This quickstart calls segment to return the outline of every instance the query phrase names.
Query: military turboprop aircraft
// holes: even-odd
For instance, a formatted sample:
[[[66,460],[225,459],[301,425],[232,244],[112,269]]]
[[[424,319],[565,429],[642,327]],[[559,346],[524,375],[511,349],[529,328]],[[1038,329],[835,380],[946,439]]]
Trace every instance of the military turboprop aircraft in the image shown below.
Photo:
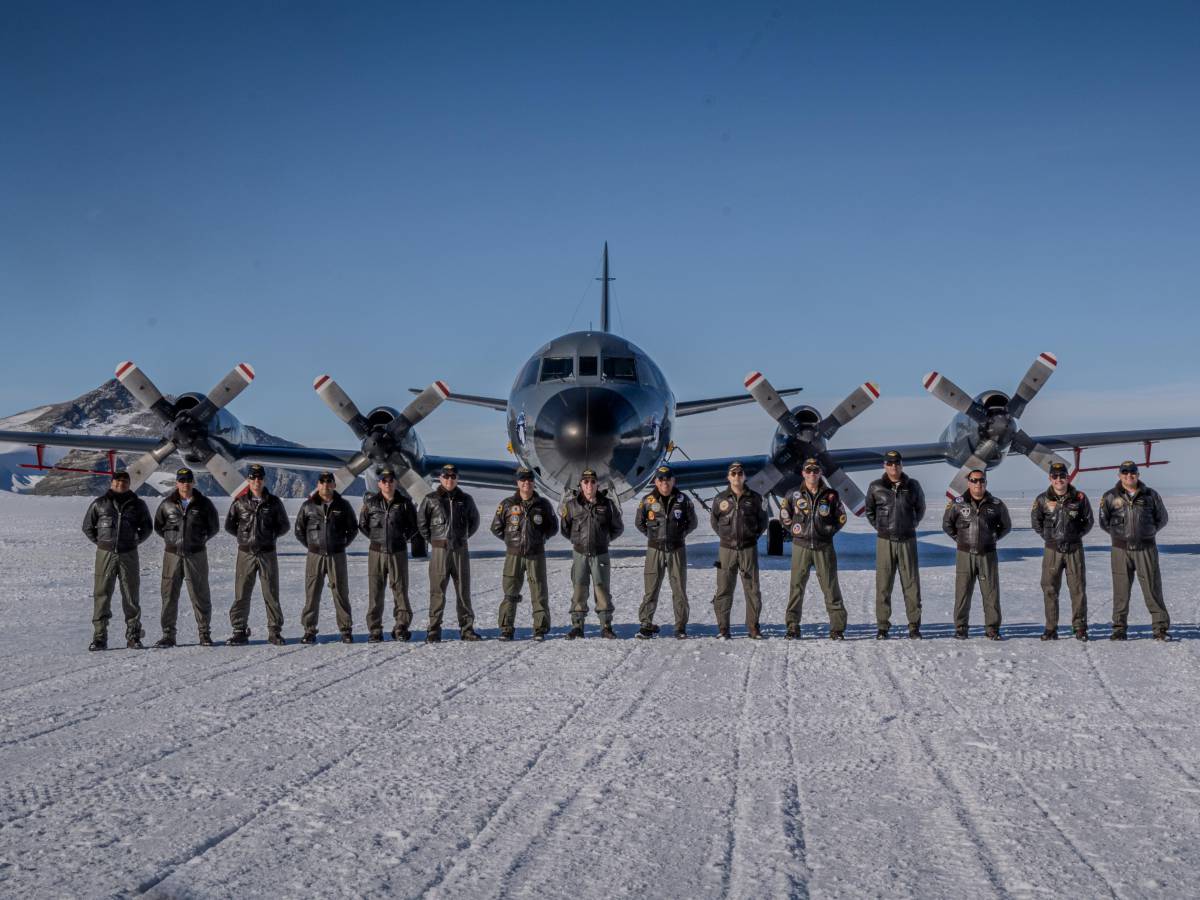
[[[925,376],[924,387],[958,411],[939,440],[931,443],[830,449],[827,441],[878,398],[879,388],[867,381],[825,416],[809,405],[788,406],[782,398],[801,389],[775,390],[763,374],[752,371],[743,382],[747,393],[677,402],[664,374],[643,350],[609,330],[608,247],[604,246],[600,330],[565,334],[541,346],[520,369],[508,398],[455,394],[441,380],[420,391],[403,411],[380,405],[364,415],[332,378],[321,374],[313,384],[318,395],[351,430],[360,444],[355,450],[263,445],[246,441],[239,422],[223,408],[255,377],[251,366],[239,364],[207,395],[186,393],[169,402],[132,362],[121,363],[116,374],[121,383],[163,422],[161,439],[0,430],[0,441],[141,454],[129,467],[136,487],[173,451],[192,464],[206,468],[231,495],[245,486],[235,464],[253,462],[295,469],[333,469],[342,488],[372,467],[393,466],[404,488],[417,499],[431,490],[427,479],[447,463],[456,463],[464,485],[511,488],[517,467],[528,466],[546,492],[559,496],[574,489],[583,470],[590,467],[621,500],[635,495],[672,451],[675,418],[756,401],[778,423],[766,454],[740,456],[755,491],[779,496],[800,482],[799,468],[808,456],[821,459],[828,479],[855,513],[863,511],[863,494],[847,473],[859,470],[880,470],[886,450],[899,449],[908,465],[945,461],[959,469],[950,489],[962,494],[966,472],[973,468],[995,468],[1009,453],[1024,455],[1046,470],[1062,450],[1074,451],[1076,474],[1082,448],[1142,441],[1149,466],[1150,444],[1161,440],[1200,437],[1200,427],[1029,436],[1016,422],[1058,364],[1053,354],[1043,352],[1031,366],[1012,397],[996,389],[971,398],[939,372]],[[506,412],[512,460],[485,460],[427,454],[414,426],[447,400]],[[730,458],[671,460],[680,489],[723,487]]]

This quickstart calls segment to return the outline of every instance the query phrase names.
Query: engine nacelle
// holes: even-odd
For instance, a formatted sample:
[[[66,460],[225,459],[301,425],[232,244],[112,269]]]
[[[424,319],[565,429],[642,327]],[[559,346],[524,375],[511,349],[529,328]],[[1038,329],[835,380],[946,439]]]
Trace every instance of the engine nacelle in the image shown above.
[[[982,442],[990,439],[997,444],[997,452],[985,461],[989,470],[1002,461],[1018,428],[1016,421],[1007,410],[1011,398],[1000,390],[990,390],[978,394],[974,399],[987,415],[986,421],[980,424],[964,414],[955,415],[941,436],[941,440],[951,445],[949,460],[955,465],[961,466],[971,457]]]
[[[772,458],[776,458],[788,447],[790,442],[798,441],[803,444],[812,445],[819,443],[824,446],[817,433],[817,427],[823,418],[820,412],[812,406],[804,405],[799,405],[791,409],[792,414],[799,424],[801,429],[795,440],[782,426],[778,426],[773,436],[769,453]]]
[[[175,427],[168,427],[167,432],[175,441],[184,460],[194,465],[201,464],[210,453],[205,437],[211,436],[234,446],[247,442],[245,429],[237,418],[225,409],[220,409],[206,426],[191,420],[186,416],[180,416]],[[206,399],[204,394],[189,392],[179,396],[174,403],[177,413],[188,413]]]
[[[415,428],[411,428],[397,446],[385,429],[401,414],[395,408],[388,406],[378,406],[365,415],[370,435],[364,443],[364,450],[370,454],[373,446],[385,453],[390,449],[398,449],[407,459],[407,464],[411,466],[424,456],[424,446]]]

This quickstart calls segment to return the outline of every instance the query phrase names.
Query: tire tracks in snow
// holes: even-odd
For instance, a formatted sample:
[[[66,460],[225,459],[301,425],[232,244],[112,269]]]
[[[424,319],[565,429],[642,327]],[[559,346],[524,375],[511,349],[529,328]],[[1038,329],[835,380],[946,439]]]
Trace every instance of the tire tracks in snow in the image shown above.
[[[533,647],[532,641],[497,659],[491,660],[442,690],[439,696],[421,705],[397,722],[394,729],[383,735],[372,731],[348,748],[288,783],[280,785],[254,809],[237,817],[233,824],[198,842],[165,863],[165,868],[139,884],[135,892],[140,895],[150,892],[180,870],[235,836],[263,815],[277,807],[291,796],[306,789],[329,772],[353,760],[364,747],[375,742],[394,740],[394,731],[409,722],[426,715],[478,684],[495,671],[518,660]],[[388,657],[383,662],[394,661],[400,657]]]
[[[1082,845],[1068,833],[1060,817],[1032,789],[1019,769],[1014,767],[1007,770],[1021,787],[1025,795],[1057,834],[1061,841],[1094,878],[1099,881],[1107,895],[1114,898],[1119,897],[1112,881]],[[961,723],[975,735],[981,745],[988,746],[991,742],[965,714],[953,702],[937,677],[927,679],[935,686],[947,708],[952,710]],[[924,676],[924,667],[914,648],[910,647],[910,655],[916,659]],[[889,677],[896,679],[889,660],[887,664]]]
[[[470,837],[467,846],[456,854],[452,863],[439,865],[434,872],[414,893],[418,896],[436,896],[456,890],[455,881],[465,876],[475,879],[488,876],[489,868],[503,867],[502,871],[491,876],[500,882],[489,889],[500,895],[506,894],[508,884],[527,858],[530,847],[553,831],[557,822],[583,789],[584,785],[577,772],[594,768],[612,748],[619,729],[646,700],[666,664],[666,656],[659,655],[659,669],[654,678],[642,680],[640,688],[628,699],[619,715],[605,723],[605,736],[584,760],[571,764],[568,756],[564,781],[572,788],[567,797],[555,800],[539,816],[536,828],[528,826],[517,849],[497,859],[491,851],[495,844],[511,836],[521,836],[504,828],[504,821],[520,817],[525,788],[546,759],[557,761],[550,749],[563,742],[563,735],[583,716],[588,715],[590,702],[604,689],[611,686],[611,679],[631,659],[639,648],[633,644],[600,678],[584,700],[575,704],[545,739],[541,741],[516,778],[487,812],[483,822]],[[421,849],[419,845],[409,849],[404,858],[409,858]],[[465,887],[468,894],[478,892],[479,885]],[[476,860],[482,864],[471,869],[471,863]],[[550,771],[552,777],[560,772]]]

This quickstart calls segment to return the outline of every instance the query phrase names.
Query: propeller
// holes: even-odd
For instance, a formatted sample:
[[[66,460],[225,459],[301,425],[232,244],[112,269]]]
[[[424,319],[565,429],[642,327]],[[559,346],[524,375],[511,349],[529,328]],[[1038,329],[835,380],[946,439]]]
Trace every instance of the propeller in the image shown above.
[[[119,364],[114,375],[134,398],[158,417],[163,424],[163,440],[157,447],[134,460],[128,467],[131,489],[135,490],[149,478],[169,455],[177,450],[198,461],[231,497],[235,497],[246,487],[246,482],[211,436],[209,425],[219,412],[242,392],[256,376],[253,369],[248,363],[238,363],[206,396],[189,404],[183,401],[194,396],[182,397],[173,403],[165,398],[145,373],[130,360]]]
[[[1036,441],[1016,424],[1018,419],[1044,386],[1057,367],[1057,358],[1051,353],[1042,351],[1022,378],[1014,394],[1002,404],[990,403],[986,408],[939,372],[930,372],[922,379],[925,389],[960,413],[965,415],[979,426],[977,443],[950,483],[947,495],[951,498],[965,494],[967,488],[967,475],[975,469],[984,470],[999,463],[1003,458],[1006,449],[1025,455],[1046,472],[1054,462],[1066,463],[1058,454]]]
[[[798,475],[805,459],[814,457],[820,460],[827,480],[839,493],[844,503],[858,516],[865,510],[865,497],[856,484],[826,449],[826,442],[876,400],[880,394],[877,384],[866,382],[854,390],[826,417],[810,424],[802,422],[787,406],[765,376],[760,371],[747,374],[744,384],[749,393],[777,423],[787,438],[781,449],[775,452],[765,467],[750,480],[749,486],[762,494],[772,491],[789,475]]]
[[[351,430],[361,442],[361,449],[341,468],[334,472],[336,489],[343,491],[363,472],[373,465],[390,465],[396,472],[399,483],[416,502],[429,493],[429,486],[423,477],[413,469],[413,461],[401,450],[401,444],[412,428],[436,409],[450,394],[449,388],[442,381],[435,381],[416,396],[404,410],[385,422],[374,422],[363,415],[348,395],[328,374],[316,378],[313,387],[324,402]]]

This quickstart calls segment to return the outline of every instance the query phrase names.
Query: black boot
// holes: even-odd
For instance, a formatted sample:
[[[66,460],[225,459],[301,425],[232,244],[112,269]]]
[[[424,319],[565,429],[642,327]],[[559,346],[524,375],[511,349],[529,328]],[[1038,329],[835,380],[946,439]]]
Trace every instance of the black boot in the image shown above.
[[[425,641],[426,644],[440,643],[442,639],[441,630],[440,628],[438,629],[433,629],[428,631]]]
[[[801,628],[797,625],[788,625],[786,633],[786,640],[797,640],[801,639]]]
[[[650,626],[642,626],[639,630],[636,636],[638,639],[645,640],[653,639],[654,633]]]
[[[1086,642],[1089,640],[1088,632],[1086,627],[1077,627],[1074,631],[1074,636],[1077,641]]]
[[[131,631],[127,632],[127,649],[134,649],[138,650],[145,649],[141,641],[144,632],[140,628],[136,631]]]
[[[600,636],[604,639],[615,639],[616,635],[609,623],[602,626]]]
[[[392,631],[392,637],[394,641],[409,642],[411,639],[411,631],[407,626],[401,625],[396,625]]]
[[[211,647],[215,645],[212,639],[211,634],[208,630],[199,631],[198,639],[199,645],[203,647]]]
[[[371,629],[368,638],[368,643],[379,643],[383,642],[383,636],[382,629]]]
[[[460,640],[468,642],[479,642],[484,639],[473,629],[469,628],[460,632]]]
[[[955,639],[962,640],[968,639],[968,626],[958,626],[955,630]]]
[[[919,624],[910,624],[908,627],[908,638],[915,640],[920,640],[922,637]]]
[[[310,645],[315,645],[317,637],[317,632],[314,628],[309,630],[306,630],[300,640],[300,644]]]
[[[718,639],[727,641],[730,640],[730,634],[728,626],[719,627],[718,632]]]
[[[502,642],[512,642],[514,639],[514,629],[510,628],[500,630],[499,640]]]
[[[840,630],[831,630],[830,635],[830,640],[835,641],[844,641],[844,632]]]
[[[353,633],[350,631],[341,631],[340,636],[341,643],[346,644],[350,644],[354,643]]]
[[[1168,642],[1171,640],[1167,628],[1157,628],[1153,630],[1153,640]]]
[[[1040,637],[1040,641],[1054,641],[1058,640],[1057,629],[1048,629],[1045,630]]]
[[[1110,637],[1110,641],[1126,641],[1127,637],[1125,628],[1114,628]]]
[[[547,633],[544,629],[540,631],[535,631],[533,635],[533,640],[539,642],[543,642],[546,638]]]
[[[574,625],[566,636],[566,640],[573,640],[585,637],[584,629],[582,625]]]
[[[687,639],[686,627],[677,627],[675,630],[674,635],[677,640],[683,640]]]
[[[999,628],[985,628],[985,638],[992,641],[1001,641],[1002,639]]]
[[[279,629],[269,629],[268,636],[268,643],[277,646],[284,646],[286,643]]]
[[[655,634],[660,634],[660,626],[652,623],[650,627],[652,632]]]
[[[172,636],[164,635],[155,643],[154,647],[161,649],[172,648],[176,646],[176,639]]]
[[[877,630],[876,640],[880,640],[881,641],[889,639],[889,629],[880,629]]]
[[[230,646],[243,646],[249,644],[250,628],[234,630],[233,635],[225,642]]]
[[[764,640],[765,636],[761,633],[760,628],[756,625],[748,627],[747,637],[752,640]]]
[[[89,652],[102,651],[107,650],[107,640],[106,635],[96,635],[88,648]]]

